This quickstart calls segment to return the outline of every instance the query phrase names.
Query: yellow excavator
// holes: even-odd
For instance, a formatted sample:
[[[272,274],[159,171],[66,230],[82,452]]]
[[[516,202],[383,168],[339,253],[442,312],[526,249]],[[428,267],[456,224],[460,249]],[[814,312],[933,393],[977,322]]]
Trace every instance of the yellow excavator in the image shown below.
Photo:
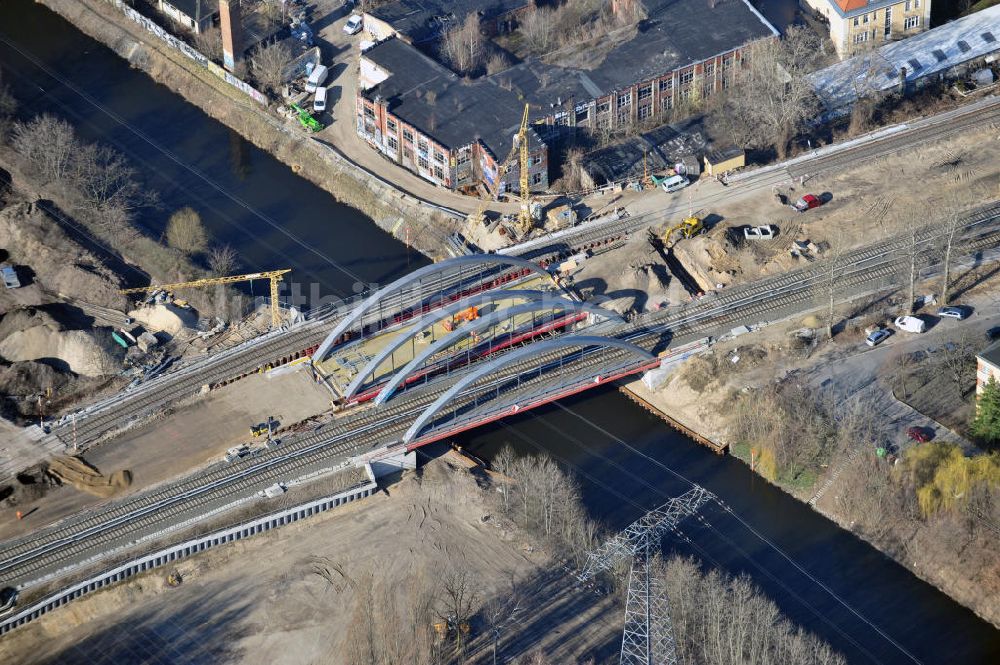
[[[694,215],[691,215],[680,223],[667,230],[662,237],[663,244],[665,249],[671,248],[676,241],[680,239],[689,239],[697,235],[703,234],[706,230],[702,219]],[[677,233],[680,237],[675,237]]]

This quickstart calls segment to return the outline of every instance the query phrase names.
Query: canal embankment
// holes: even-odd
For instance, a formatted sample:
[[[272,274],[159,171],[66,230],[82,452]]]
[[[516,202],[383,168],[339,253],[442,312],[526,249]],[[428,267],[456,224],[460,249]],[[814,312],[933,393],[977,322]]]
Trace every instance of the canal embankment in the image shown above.
[[[42,4],[65,18],[86,34],[103,44],[160,83],[286,165],[294,172],[334,196],[339,202],[356,209],[369,217],[381,228],[431,258],[442,258],[447,236],[460,221],[453,211],[416,197],[343,158],[335,148],[307,136],[298,128],[277,117],[241,92],[131,22],[113,6],[96,0],[37,0]]]

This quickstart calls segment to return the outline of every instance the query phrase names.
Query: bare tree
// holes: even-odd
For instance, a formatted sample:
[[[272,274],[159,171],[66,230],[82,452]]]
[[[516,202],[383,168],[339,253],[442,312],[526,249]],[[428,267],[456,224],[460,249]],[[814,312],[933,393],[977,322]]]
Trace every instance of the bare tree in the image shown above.
[[[915,308],[915,285],[917,274],[917,259],[919,252],[919,246],[917,240],[917,230],[914,226],[911,230],[907,240],[906,248],[909,261],[908,287],[906,308],[906,314],[912,315]]]
[[[0,72],[0,142],[4,141],[13,124],[13,117],[19,104],[7,85],[3,83],[2,76],[2,72]]]
[[[478,16],[475,12],[468,15],[462,25],[447,32],[442,41],[442,51],[445,58],[457,72],[464,74],[471,74],[481,67],[486,56],[488,43],[482,34]]]
[[[131,218],[138,209],[155,203],[155,197],[141,183],[137,172],[120,153],[108,147],[90,144],[80,147],[74,160],[71,178],[82,195],[86,206],[108,231],[119,233],[132,231],[138,233],[131,226]]]
[[[472,572],[465,568],[458,568],[451,566],[443,573],[441,579],[441,594],[439,602],[439,617],[454,627],[454,645],[456,657],[461,663],[464,659],[466,646],[466,637],[470,629],[470,621],[478,609],[480,600],[480,589]]]
[[[725,94],[715,107],[712,119],[740,147],[774,147],[781,158],[786,154],[789,140],[798,132],[805,120],[813,116],[818,109],[818,103],[807,75],[814,67],[822,50],[818,39],[808,28],[791,27],[782,40],[758,40],[749,46],[741,63],[724,71],[722,75],[733,78]]]
[[[57,181],[67,176],[71,171],[75,157],[80,148],[80,144],[71,125],[65,121],[48,114],[42,114],[24,123],[19,122],[14,125],[11,146],[23,158],[37,174],[49,181]]]
[[[542,7],[537,7],[525,14],[520,23],[520,31],[528,47],[536,53],[542,53],[548,50],[554,43],[555,36],[553,29],[555,22],[555,13],[550,9]]]
[[[285,72],[292,61],[292,54],[285,44],[280,42],[272,45],[256,48],[250,58],[250,70],[257,82],[272,94],[277,95],[284,81]]]
[[[944,252],[941,291],[941,305],[947,305],[950,297],[950,290],[951,268],[952,251],[956,237],[963,226],[963,219],[959,211],[953,208],[947,219],[944,228],[945,232],[943,238]]]
[[[522,596],[511,573],[509,581],[509,587],[506,591],[496,594],[485,603],[483,610],[486,625],[492,641],[493,665],[497,665],[498,644],[504,631],[516,622],[522,610]]]
[[[833,329],[835,309],[836,275],[840,267],[842,251],[840,242],[838,242],[838,248],[836,252],[829,262],[826,283],[826,288],[828,297],[827,326],[827,338],[833,340]]]
[[[208,256],[208,262],[213,275],[221,277],[232,274],[238,262],[237,254],[231,245],[225,244],[212,247],[209,251]]]
[[[491,75],[505,70],[511,65],[508,58],[502,51],[495,51],[488,59],[486,65],[487,74]]]
[[[221,63],[223,59],[223,50],[221,30],[214,27],[207,30],[199,32],[193,35],[193,40],[195,48],[204,55],[216,63]]]
[[[169,245],[183,252],[190,254],[195,254],[204,250],[207,243],[207,233],[197,212],[189,207],[184,207],[173,214],[169,219],[166,231],[166,238]]]

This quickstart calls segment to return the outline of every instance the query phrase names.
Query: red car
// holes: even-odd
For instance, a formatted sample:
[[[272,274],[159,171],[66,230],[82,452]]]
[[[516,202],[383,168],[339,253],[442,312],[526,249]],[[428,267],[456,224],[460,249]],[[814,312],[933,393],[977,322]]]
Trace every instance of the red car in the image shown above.
[[[906,432],[907,436],[912,440],[918,443],[925,443],[931,441],[931,435],[925,428],[919,427],[909,427]]]
[[[811,209],[816,208],[822,205],[822,202],[820,198],[811,194],[806,194],[795,202],[792,207],[799,212],[804,212]]]

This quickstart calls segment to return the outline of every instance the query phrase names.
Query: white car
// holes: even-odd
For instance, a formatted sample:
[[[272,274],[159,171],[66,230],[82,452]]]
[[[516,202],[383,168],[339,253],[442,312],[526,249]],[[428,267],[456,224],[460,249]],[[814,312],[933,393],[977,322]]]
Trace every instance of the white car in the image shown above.
[[[358,33],[362,30],[363,24],[363,17],[354,13],[347,21],[343,28],[344,32],[349,35],[353,35]]]
[[[750,227],[746,227],[743,229],[744,233],[744,238],[748,240],[769,240],[773,239],[775,235],[776,227],[772,225],[760,225],[762,226]]]
[[[313,105],[313,111],[320,113],[326,110],[327,100],[327,87],[320,86],[316,88]]]

